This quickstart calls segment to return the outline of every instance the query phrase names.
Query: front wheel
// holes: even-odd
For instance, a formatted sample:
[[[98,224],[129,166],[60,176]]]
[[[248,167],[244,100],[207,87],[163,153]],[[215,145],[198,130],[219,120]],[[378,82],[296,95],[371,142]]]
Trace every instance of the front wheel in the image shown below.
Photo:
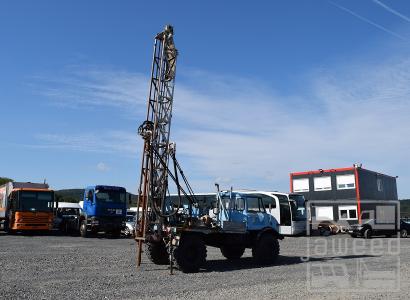
[[[84,219],[81,223],[80,228],[80,233],[81,237],[85,238],[90,236],[89,235],[89,234],[87,230],[87,223]]]
[[[145,252],[149,260],[155,264],[160,265],[165,265],[169,264],[169,255],[165,244],[162,240],[159,242],[146,242],[145,245]]]
[[[366,239],[370,239],[372,236],[372,230],[369,228],[365,229],[365,230],[363,234],[363,237]]]
[[[271,234],[265,233],[260,238],[256,243],[252,249],[252,255],[255,260],[258,264],[266,265],[273,264],[276,260],[280,252],[280,248],[278,240]]]
[[[402,229],[400,232],[400,236],[403,238],[407,238],[408,236],[408,231],[406,229]]]
[[[187,273],[191,273],[198,272],[200,268],[205,264],[206,260],[206,247],[203,241],[199,236],[193,235],[186,235],[181,237],[179,246],[175,249],[174,254],[175,260],[178,267],[182,272]]]

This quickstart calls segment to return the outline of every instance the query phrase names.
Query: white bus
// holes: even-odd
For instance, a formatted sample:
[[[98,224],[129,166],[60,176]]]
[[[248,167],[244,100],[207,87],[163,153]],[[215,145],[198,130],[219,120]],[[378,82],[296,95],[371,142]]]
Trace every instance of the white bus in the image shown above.
[[[278,192],[256,191],[241,191],[239,192],[255,195],[260,197],[265,205],[265,210],[273,216],[278,222],[280,226],[280,232],[281,234],[290,236],[303,234],[306,230],[306,212],[304,204],[304,199],[303,195],[297,194],[290,194]]]

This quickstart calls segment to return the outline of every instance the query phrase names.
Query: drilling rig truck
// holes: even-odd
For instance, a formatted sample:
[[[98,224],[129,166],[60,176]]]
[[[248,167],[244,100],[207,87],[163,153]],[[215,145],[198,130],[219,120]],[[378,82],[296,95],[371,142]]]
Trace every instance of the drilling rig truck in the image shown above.
[[[215,201],[210,206],[196,198],[181,167],[176,158],[176,145],[169,141],[176,68],[177,51],[175,47],[173,27],[168,24],[163,31],[155,36],[149,95],[146,119],[137,130],[144,140],[138,195],[138,212],[135,238],[137,242],[137,266],[141,264],[142,245],[145,244],[145,252],[149,259],[156,264],[169,264],[172,273],[174,262],[182,272],[196,272],[206,263],[206,245],[220,248],[223,255],[228,259],[239,259],[247,248],[251,248],[253,257],[258,264],[273,264],[280,253],[278,239],[282,239],[276,219],[265,211],[265,206],[261,198],[234,191],[219,191],[219,185],[216,184],[217,190]],[[174,182],[178,197],[169,197],[169,177]]]
[[[0,221],[3,221],[3,229],[10,234],[16,233],[18,231],[48,231],[52,230],[53,223],[54,191],[50,190],[48,184],[24,182],[10,182],[0,186]]]

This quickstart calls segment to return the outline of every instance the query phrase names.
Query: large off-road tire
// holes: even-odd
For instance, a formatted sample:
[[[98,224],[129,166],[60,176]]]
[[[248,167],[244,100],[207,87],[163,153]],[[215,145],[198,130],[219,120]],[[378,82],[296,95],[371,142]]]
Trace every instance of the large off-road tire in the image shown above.
[[[279,254],[280,250],[279,241],[273,236],[275,235],[268,233],[264,233],[256,242],[252,249],[252,255],[257,264],[268,265],[273,264],[276,260]]]
[[[408,231],[405,229],[401,229],[400,234],[401,238],[407,238],[408,236]]]
[[[245,248],[240,246],[222,246],[220,249],[223,256],[229,260],[233,260],[241,258],[245,251]]]
[[[154,243],[149,242],[145,243],[145,253],[149,260],[155,264],[160,265],[165,265],[169,264],[169,255],[166,248],[165,243],[162,241]]]
[[[174,250],[174,255],[177,267],[184,273],[191,273],[198,272],[200,268],[205,264],[206,260],[206,253],[207,255],[206,247],[202,238],[196,235],[186,235],[182,236],[178,247]]]
[[[84,220],[81,222],[80,229],[80,233],[81,237],[85,238],[90,236],[90,234],[87,230],[87,224],[86,220]]]
[[[372,230],[370,228],[366,228],[363,233],[363,237],[366,239],[370,239],[372,236]]]

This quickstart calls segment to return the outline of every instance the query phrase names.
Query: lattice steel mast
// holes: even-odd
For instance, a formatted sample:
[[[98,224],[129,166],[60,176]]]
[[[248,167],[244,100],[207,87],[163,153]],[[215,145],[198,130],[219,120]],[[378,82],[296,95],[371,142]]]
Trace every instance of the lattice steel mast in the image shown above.
[[[175,47],[173,37],[173,26],[167,25],[162,33],[156,34],[154,46],[150,88],[148,102],[147,115],[145,120],[138,130],[139,134],[143,137],[144,141],[143,153],[141,167],[138,201],[138,207],[142,209],[137,213],[137,219],[140,220],[136,233],[136,238],[138,245],[137,264],[140,265],[141,260],[142,244],[146,237],[148,216],[149,208],[153,210],[157,222],[162,222],[164,215],[164,203],[168,187],[168,164],[170,155],[173,155],[174,151],[169,141],[172,112],[177,55],[178,53]]]

